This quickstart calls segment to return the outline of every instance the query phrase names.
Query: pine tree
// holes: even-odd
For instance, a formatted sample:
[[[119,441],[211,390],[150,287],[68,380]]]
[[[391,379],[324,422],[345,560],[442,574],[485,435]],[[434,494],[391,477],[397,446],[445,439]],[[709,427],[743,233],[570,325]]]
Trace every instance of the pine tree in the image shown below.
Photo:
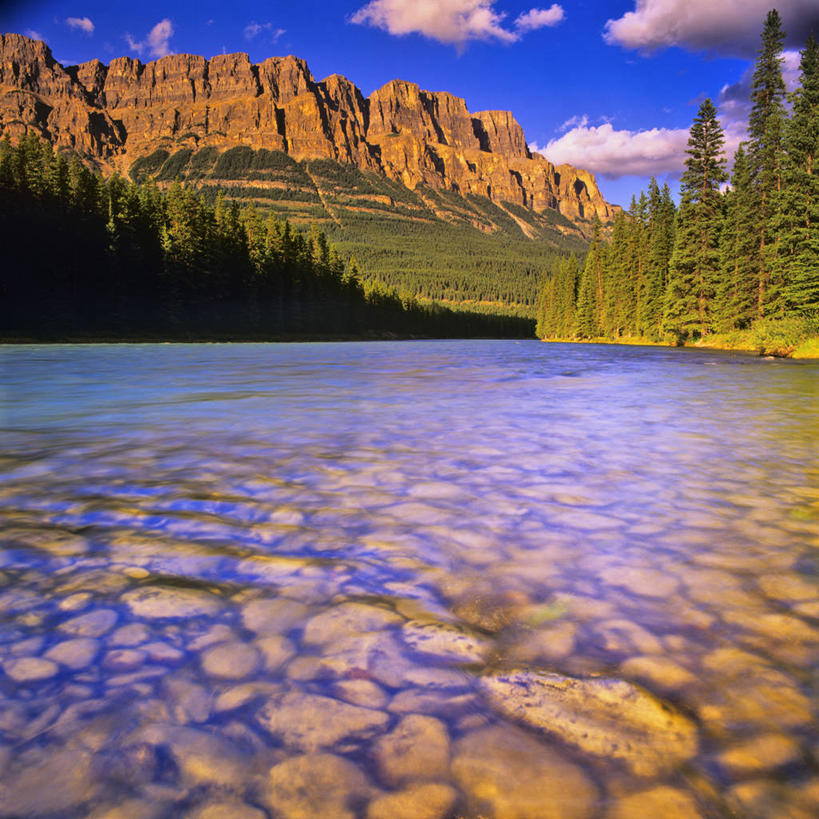
[[[750,203],[755,219],[755,234],[757,241],[755,264],[757,268],[757,316],[761,317],[776,309],[776,292],[771,293],[771,263],[777,252],[778,236],[774,228],[776,220],[776,206],[782,182],[782,138],[784,118],[785,87],[782,75],[782,53],[784,38],[779,13],[774,9],[768,13],[762,34],[762,41],[752,80],[752,107],[749,118],[748,161],[754,196]]]
[[[687,151],[686,168],[681,179],[681,206],[679,210],[676,239],[669,272],[669,281],[665,296],[663,325],[665,331],[681,339],[708,334],[710,327],[709,302],[713,295],[718,273],[719,257],[718,246],[722,216],[720,186],[726,178],[723,150],[724,136],[711,99],[706,99],[701,105],[690,131]]]
[[[597,338],[601,333],[603,298],[603,279],[605,271],[605,247],[601,239],[601,226],[596,216],[593,221],[591,244],[580,279],[575,314],[574,335],[580,338]]]
[[[649,219],[647,260],[640,294],[638,312],[638,333],[652,339],[660,338],[663,313],[663,298],[668,280],[668,271],[674,245],[674,231],[676,211],[669,187],[665,183],[661,191],[657,186],[656,181],[652,178],[649,190]]]
[[[784,135],[785,157],[783,165],[783,182],[779,213],[781,217],[779,223],[782,233],[777,256],[777,277],[781,282],[781,301],[783,310],[805,313],[819,312],[819,46],[812,35],[802,53],[800,85],[791,97],[792,114],[785,126]]]

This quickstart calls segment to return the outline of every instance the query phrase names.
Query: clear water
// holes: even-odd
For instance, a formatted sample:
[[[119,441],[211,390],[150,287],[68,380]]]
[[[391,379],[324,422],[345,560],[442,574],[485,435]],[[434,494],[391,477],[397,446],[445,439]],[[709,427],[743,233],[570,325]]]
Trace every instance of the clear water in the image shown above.
[[[647,816],[814,816],[819,810],[819,668],[819,363],[771,361],[727,353],[498,341],[339,344],[19,346],[0,347],[0,538],[0,816]],[[509,672],[631,682],[690,725],[695,745],[667,762],[635,765],[589,746],[547,720],[539,726],[488,696],[483,680]],[[650,749],[657,736],[622,708],[623,735]],[[580,712],[610,733],[621,728],[581,699]]]

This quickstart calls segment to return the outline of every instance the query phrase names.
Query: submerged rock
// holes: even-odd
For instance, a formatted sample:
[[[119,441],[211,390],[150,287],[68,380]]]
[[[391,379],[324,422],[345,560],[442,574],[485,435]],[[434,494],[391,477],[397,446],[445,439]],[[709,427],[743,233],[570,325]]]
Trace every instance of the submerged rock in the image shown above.
[[[222,605],[219,598],[207,592],[184,588],[149,586],[145,586],[125,593],[121,598],[135,616],[148,619],[177,618],[185,618],[214,615],[220,610]]]
[[[443,722],[432,717],[413,714],[403,718],[394,730],[379,739],[375,744],[373,753],[380,780],[389,787],[396,787],[412,780],[446,779],[449,771],[450,751],[449,735]]]
[[[240,680],[252,676],[258,671],[261,664],[261,657],[259,651],[251,644],[236,641],[220,643],[208,648],[203,654],[201,660],[202,669],[207,675],[221,679],[234,680]]]
[[[653,775],[672,768],[695,755],[698,745],[696,727],[691,721],[646,691],[626,681],[608,678],[575,678],[545,673],[517,672],[480,678],[478,685],[493,707],[502,714],[532,728],[552,734],[588,753],[607,758],[621,759],[637,775]]]
[[[118,617],[117,613],[110,609],[98,609],[89,613],[80,615],[62,623],[58,627],[60,631],[77,637],[98,638],[110,631],[117,621]]]
[[[59,666],[53,660],[33,657],[22,657],[5,662],[3,668],[6,675],[17,683],[37,682],[53,678],[59,671]]]
[[[306,645],[327,645],[348,637],[352,634],[384,630],[402,623],[403,618],[391,611],[382,607],[353,602],[346,602],[325,610],[310,619],[304,628],[303,641]]]
[[[256,715],[259,724],[289,747],[309,752],[330,748],[342,740],[357,740],[368,739],[385,728],[389,718],[384,712],[352,705],[329,697],[294,692],[269,699]]]
[[[285,597],[277,597],[252,600],[244,604],[241,611],[242,624],[249,630],[262,635],[276,635],[285,634],[302,622],[309,610],[305,604]]]
[[[469,733],[453,746],[452,774],[466,797],[467,816],[490,816],[496,819],[581,819],[593,816],[597,798],[597,790],[587,775],[577,766],[563,758],[559,753],[521,730],[509,725],[497,725]]]
[[[372,790],[362,771],[350,761],[332,754],[322,753],[292,757],[273,767],[269,772],[263,791],[264,802],[282,819],[313,819],[317,817],[332,817],[336,819],[354,819],[358,812],[357,805],[368,797]]]
[[[620,798],[606,814],[606,819],[636,819],[636,817],[662,817],[662,819],[700,819],[701,814],[691,796],[683,792],[667,786],[660,786],[655,788]]]
[[[404,642],[417,653],[440,661],[469,664],[482,662],[490,646],[489,641],[456,626],[435,621],[410,621],[403,626],[402,635]]]
[[[457,792],[451,786],[441,783],[429,783],[416,785],[398,792],[386,794],[375,799],[369,804],[366,815],[367,819],[443,819],[450,814],[457,798]]]

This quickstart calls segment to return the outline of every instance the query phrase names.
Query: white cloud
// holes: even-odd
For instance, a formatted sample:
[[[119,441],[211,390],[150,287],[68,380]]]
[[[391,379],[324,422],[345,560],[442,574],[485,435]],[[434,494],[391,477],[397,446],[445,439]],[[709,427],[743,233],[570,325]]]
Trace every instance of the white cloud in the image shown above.
[[[280,28],[274,29],[273,24],[268,22],[262,24],[252,21],[244,29],[244,37],[248,40],[252,40],[264,31],[271,32],[271,41],[276,42],[286,31]]]
[[[635,9],[618,18],[607,21],[603,36],[607,43],[647,52],[672,46],[738,56],[754,56],[759,45],[760,34],[768,11],[775,6],[779,11],[787,37],[786,45],[802,47],[811,30],[819,31],[819,3],[815,0],[635,0]]]
[[[523,32],[556,25],[565,19],[564,9],[556,3],[555,3],[547,9],[542,9],[534,8],[518,16],[515,22],[515,27],[518,31]]]
[[[494,10],[495,0],[371,0],[351,17],[351,23],[368,24],[398,36],[417,33],[443,43],[461,46],[471,40],[495,40],[505,43],[514,43],[526,32],[534,29],[556,24],[563,19],[564,13],[561,6],[554,4],[547,10],[533,8],[518,17],[512,29],[504,27],[505,13]]]
[[[30,38],[36,40],[45,40],[44,36],[39,32],[33,29],[26,29],[24,33]]]
[[[145,40],[140,41],[136,41],[130,34],[126,34],[125,37],[130,49],[141,55],[146,49],[150,56],[159,58],[172,53],[170,49],[170,39],[174,33],[174,29],[170,19],[165,18],[156,24],[150,31]]]
[[[87,17],[70,17],[66,18],[65,23],[71,28],[80,30],[89,35],[93,34],[95,27],[94,23]]]
[[[530,149],[542,154],[555,164],[567,164],[586,169],[611,179],[618,179],[624,176],[658,176],[668,174],[677,174],[683,169],[689,129],[675,129],[657,128],[641,131],[616,130],[610,122],[590,127],[587,117],[574,118],[579,123],[558,138],[550,141],[543,149],[531,144]]]

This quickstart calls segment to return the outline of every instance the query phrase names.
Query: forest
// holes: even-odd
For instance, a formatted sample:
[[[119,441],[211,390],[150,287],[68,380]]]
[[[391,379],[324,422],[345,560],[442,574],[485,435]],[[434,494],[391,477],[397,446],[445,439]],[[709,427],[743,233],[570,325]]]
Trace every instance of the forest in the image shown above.
[[[680,204],[676,208],[667,184],[661,189],[654,179],[626,213],[619,214],[607,239],[598,224],[594,227],[590,249],[582,264],[573,256],[559,261],[541,286],[536,309],[538,337],[545,339],[639,340],[677,344],[711,342],[716,346],[752,347],[767,353],[788,355],[802,343],[819,356],[819,214],[819,47],[812,35],[801,53],[799,85],[787,95],[782,73],[783,30],[776,10],[768,13],[753,75],[748,137],[735,152],[730,180],[727,173],[723,129],[712,101],[704,99],[690,130],[685,168],[681,177]]]
[[[451,310],[436,304],[420,304],[414,297],[373,281],[363,281],[355,258],[345,261],[317,227],[302,231],[251,204],[240,205],[217,193],[208,202],[204,194],[175,180],[164,192],[152,180],[128,181],[115,174],[106,180],[86,167],[76,156],[55,152],[51,144],[30,133],[13,146],[7,136],[0,143],[0,236],[4,248],[0,279],[0,338],[7,340],[217,340],[305,338],[531,336],[534,322],[527,318]]]

